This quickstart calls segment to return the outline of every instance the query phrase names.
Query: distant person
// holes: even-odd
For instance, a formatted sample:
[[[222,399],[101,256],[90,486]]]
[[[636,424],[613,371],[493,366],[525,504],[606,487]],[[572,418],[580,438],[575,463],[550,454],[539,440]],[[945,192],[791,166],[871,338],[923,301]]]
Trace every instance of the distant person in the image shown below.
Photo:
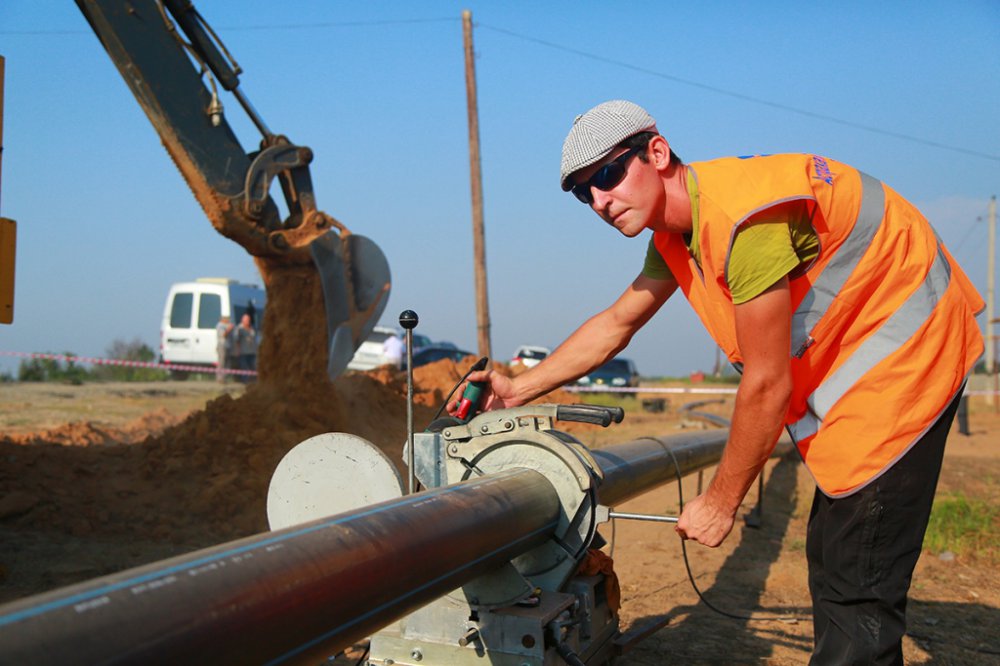
[[[220,383],[224,383],[227,379],[226,369],[231,369],[231,355],[232,339],[231,335],[234,328],[229,315],[223,315],[218,323],[216,327],[217,341],[216,352],[217,350],[216,380]]]
[[[256,371],[256,361],[258,346],[256,330],[253,326],[250,314],[244,313],[241,318],[240,325],[235,329],[234,342],[237,351],[239,362],[239,370]],[[251,375],[241,374],[239,379],[244,383],[248,383],[254,379]]]
[[[402,367],[402,361],[405,345],[401,338],[397,335],[393,334],[386,339],[383,344],[383,355],[387,363],[398,369]]]
[[[228,370],[236,370],[240,368],[240,354],[236,338],[238,326],[231,324],[228,335],[227,346],[227,357],[226,366]],[[231,378],[235,375],[231,373],[227,373],[227,377]],[[239,379],[238,375],[234,376]]]
[[[679,288],[719,346],[742,372],[727,443],[714,476],[704,493],[686,503],[675,529],[681,537],[715,548],[729,535],[741,503],[786,427],[817,484],[807,528],[806,555],[814,625],[813,664],[901,664],[908,589],[928,522],[947,437],[966,379],[985,347],[975,318],[984,302],[922,214],[892,188],[846,164],[815,154],[787,154],[724,158],[683,164],[646,110],[628,101],[612,100],[577,116],[563,144],[560,184],[616,231],[630,239],[645,233],[646,265],[615,302],[582,324],[546,359],[513,379],[491,370],[470,374],[469,381],[489,382],[483,401],[488,409],[519,406],[586,374],[615,356]],[[667,334],[658,342],[664,356],[687,351]]]

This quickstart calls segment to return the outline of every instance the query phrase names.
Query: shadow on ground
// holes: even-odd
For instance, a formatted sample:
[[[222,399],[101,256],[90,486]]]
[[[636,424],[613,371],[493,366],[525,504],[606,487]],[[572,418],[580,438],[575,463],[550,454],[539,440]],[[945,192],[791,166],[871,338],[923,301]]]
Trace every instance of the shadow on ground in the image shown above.
[[[674,607],[664,614],[636,619],[629,633],[638,635],[653,630],[633,645],[619,663],[633,666],[676,664],[761,664],[773,656],[775,644],[780,644],[806,662],[811,651],[811,636],[805,637],[799,625],[804,621],[811,622],[811,608],[798,606],[761,607],[762,594],[772,566],[781,554],[783,536],[788,528],[797,499],[797,459],[787,455],[775,465],[765,486],[763,522],[759,528],[744,528],[741,543],[725,561],[711,586],[700,591],[708,603],[722,611],[735,615],[798,617],[796,625],[781,621],[752,621],[725,616],[709,608],[705,602]],[[695,559],[691,564],[696,577],[698,563]]]
[[[907,612],[908,628],[907,634],[930,657],[926,664],[959,665],[977,665],[1000,664],[1000,609],[978,603],[930,602],[910,599]]]
[[[762,605],[767,581],[782,551],[782,544],[798,502],[797,477],[798,459],[791,455],[777,462],[767,482],[764,495],[764,521],[759,529],[744,528],[740,544],[725,561],[711,585],[702,590],[704,600],[696,604],[674,606],[662,614],[636,618],[625,638],[632,638],[631,646],[618,663],[624,666],[662,666],[672,664],[807,664],[812,650],[811,608],[808,604]],[[908,630],[904,645],[908,663],[960,666],[1000,665],[1000,608],[974,602],[924,601],[911,598],[908,609]],[[727,617],[707,605],[734,615],[795,617],[797,621],[756,621]],[[711,579],[705,563],[698,560],[691,551],[691,567],[697,581]]]

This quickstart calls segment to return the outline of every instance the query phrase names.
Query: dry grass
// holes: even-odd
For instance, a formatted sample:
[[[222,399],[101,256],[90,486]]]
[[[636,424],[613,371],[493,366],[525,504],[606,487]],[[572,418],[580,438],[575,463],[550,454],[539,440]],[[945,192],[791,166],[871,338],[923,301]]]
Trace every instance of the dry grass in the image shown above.
[[[77,385],[21,382],[0,384],[0,434],[11,435],[38,431],[56,427],[71,422],[86,421],[103,426],[121,426],[150,412],[163,409],[180,416],[203,408],[206,402],[225,392],[236,396],[243,392],[243,385],[234,383],[222,385],[209,381],[186,381],[182,382],[156,382],[136,383],[114,382]]]

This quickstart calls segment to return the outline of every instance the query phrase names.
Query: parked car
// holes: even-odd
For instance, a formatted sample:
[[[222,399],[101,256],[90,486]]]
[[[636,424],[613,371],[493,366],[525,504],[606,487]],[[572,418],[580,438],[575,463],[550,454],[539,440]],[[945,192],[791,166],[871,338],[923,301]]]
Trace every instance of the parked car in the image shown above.
[[[444,359],[450,359],[455,362],[459,362],[467,358],[474,358],[475,355],[467,351],[446,346],[436,345],[436,344],[415,351],[413,355],[413,367],[415,368]],[[406,362],[404,358],[404,368]]]
[[[384,355],[383,345],[389,337],[397,334],[394,329],[380,326],[376,326],[365,340],[361,344],[348,364],[346,369],[363,371],[372,369],[393,362]]]
[[[240,283],[234,279],[205,277],[190,282],[174,283],[169,289],[161,320],[160,335],[160,359],[165,363],[214,367],[218,360],[216,327],[222,316],[228,316],[234,325],[238,325],[243,315],[250,312],[254,327],[260,332],[266,303],[266,291],[258,286]],[[187,378],[187,373],[176,373],[178,378]]]
[[[589,374],[577,380],[577,384],[583,386],[637,387],[639,383],[639,374],[632,360],[620,357],[616,357],[601,366]]]
[[[551,350],[545,347],[525,345],[518,347],[513,356],[511,363],[519,363],[527,367],[532,367],[536,365],[550,354]]]

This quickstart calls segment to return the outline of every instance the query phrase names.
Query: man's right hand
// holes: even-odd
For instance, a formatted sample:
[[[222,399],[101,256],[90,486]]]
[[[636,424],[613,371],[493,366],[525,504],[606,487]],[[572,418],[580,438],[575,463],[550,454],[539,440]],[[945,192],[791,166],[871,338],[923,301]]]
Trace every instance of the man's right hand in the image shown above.
[[[524,403],[516,398],[516,389],[514,383],[510,378],[491,370],[484,370],[471,373],[465,382],[455,394],[461,396],[468,382],[483,382],[486,387],[480,405],[481,412],[518,406]],[[447,404],[448,414],[455,415],[460,401],[460,397]]]

